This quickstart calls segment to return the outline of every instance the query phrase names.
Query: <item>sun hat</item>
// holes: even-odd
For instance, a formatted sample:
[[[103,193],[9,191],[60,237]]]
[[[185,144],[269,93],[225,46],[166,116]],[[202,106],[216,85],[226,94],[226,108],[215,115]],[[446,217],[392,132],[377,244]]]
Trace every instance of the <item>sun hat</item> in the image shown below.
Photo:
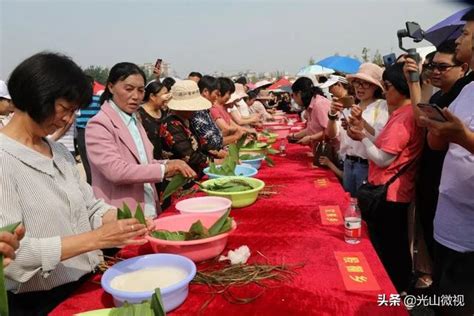
[[[198,86],[196,82],[191,80],[183,80],[175,82],[171,89],[172,99],[168,102],[167,107],[172,110],[181,111],[198,111],[207,109],[211,108],[211,102],[201,96]]]
[[[232,103],[239,100],[245,98],[243,97],[248,97],[248,94],[246,93],[243,85],[238,83],[235,83],[235,92],[231,94],[231,96],[228,102],[226,103]]]
[[[3,98],[11,100],[11,97],[8,91],[8,89],[6,83],[4,81],[0,80],[0,97]]]
[[[252,89],[265,88],[263,87],[269,86],[273,83],[272,82],[267,80],[262,80],[260,81],[259,81],[255,83],[255,87]]]
[[[327,81],[323,83],[318,85],[321,89],[328,88],[335,84],[339,82],[343,84],[348,84],[348,80],[345,78],[341,76],[335,75],[330,75]]]
[[[347,75],[346,78],[350,82],[355,79],[359,79],[373,84],[379,87],[384,91],[382,83],[382,79],[383,69],[377,65],[373,63],[365,63],[361,64],[357,73],[353,75]]]

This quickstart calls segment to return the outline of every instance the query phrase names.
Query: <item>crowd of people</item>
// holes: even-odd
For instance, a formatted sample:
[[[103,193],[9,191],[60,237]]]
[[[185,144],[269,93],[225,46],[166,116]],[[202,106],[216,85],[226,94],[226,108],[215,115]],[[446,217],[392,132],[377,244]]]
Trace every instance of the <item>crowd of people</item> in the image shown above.
[[[462,310],[439,310],[454,315],[471,315],[474,311],[474,204],[469,196],[474,189],[474,90],[473,57],[474,9],[462,18],[466,22],[462,34],[456,41],[446,40],[420,64],[406,55],[401,55],[395,63],[384,68],[372,63],[364,63],[354,75],[335,74],[316,83],[314,78],[300,77],[292,83],[291,92],[270,93],[265,86],[252,86],[244,76],[235,80],[192,72],[186,80],[160,79],[161,69],[155,68],[156,79],[148,82],[142,69],[129,61],[112,66],[104,90],[93,94],[94,80],[86,75],[69,57],[55,53],[44,52],[31,56],[14,69],[7,81],[0,84],[0,227],[17,222],[23,223],[12,233],[0,232],[0,252],[7,258],[4,262],[9,304],[14,315],[45,315],[75,290],[98,266],[102,250],[146,242],[143,237],[153,226],[152,219],[169,206],[171,201],[161,199],[168,179],[177,174],[199,179],[210,162],[220,163],[227,156],[227,146],[247,135],[252,135],[279,110],[288,113],[299,113],[306,126],[303,130],[288,135],[288,141],[311,147],[319,164],[334,171],[349,194],[357,198],[368,227],[370,239],[398,292],[405,294],[417,289],[427,289],[428,293],[464,295],[465,305]],[[132,210],[140,203],[148,219],[144,226],[135,219],[117,220],[117,209],[127,202]],[[436,104],[441,110],[442,120],[434,120],[419,105]],[[316,150],[323,141],[338,153],[332,158]],[[79,159],[87,177],[82,180],[76,165]],[[412,73],[420,74],[420,80],[412,80]],[[411,240],[415,245],[415,254],[411,250]]]

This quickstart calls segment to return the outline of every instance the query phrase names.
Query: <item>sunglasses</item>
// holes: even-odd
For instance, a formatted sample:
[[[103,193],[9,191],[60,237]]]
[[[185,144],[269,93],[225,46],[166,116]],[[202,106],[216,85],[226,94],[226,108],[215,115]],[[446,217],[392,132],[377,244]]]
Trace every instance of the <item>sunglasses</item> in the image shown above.
[[[452,65],[439,63],[435,63],[431,62],[425,66],[427,70],[432,70],[430,71],[437,70],[440,72],[444,72],[454,67],[458,67],[461,66],[456,64]]]

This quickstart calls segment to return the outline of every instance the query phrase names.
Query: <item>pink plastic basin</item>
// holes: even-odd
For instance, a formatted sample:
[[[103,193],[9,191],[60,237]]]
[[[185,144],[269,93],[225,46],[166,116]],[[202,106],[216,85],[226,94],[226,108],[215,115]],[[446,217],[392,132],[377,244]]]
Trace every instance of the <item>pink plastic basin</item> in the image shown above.
[[[291,129],[291,126],[283,126],[279,125],[281,126],[273,126],[269,129],[273,132],[277,134],[278,134],[277,138],[280,139],[286,138],[288,135]]]
[[[151,236],[145,236],[150,243],[151,247],[155,253],[171,253],[185,256],[194,261],[197,262],[213,258],[219,255],[224,249],[227,243],[228,235],[236,229],[236,224],[234,220],[232,228],[229,232],[208,238],[198,240],[186,241],[173,241],[157,239]],[[168,216],[155,219],[155,229],[164,229],[170,231],[188,231],[192,224],[199,219],[207,229],[214,224],[221,215],[217,214],[181,214],[179,215]]]

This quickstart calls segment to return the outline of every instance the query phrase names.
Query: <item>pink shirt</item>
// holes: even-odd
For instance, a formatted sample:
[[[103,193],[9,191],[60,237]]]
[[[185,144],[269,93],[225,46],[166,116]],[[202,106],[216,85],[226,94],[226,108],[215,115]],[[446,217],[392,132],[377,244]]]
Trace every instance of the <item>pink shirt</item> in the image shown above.
[[[308,114],[307,115],[307,126],[306,130],[310,133],[307,134],[312,135],[323,131],[327,128],[328,122],[328,113],[330,109],[331,103],[328,99],[322,96],[318,95],[312,98],[310,105],[307,110]]]
[[[222,106],[218,105],[213,105],[210,111],[211,116],[215,122],[218,118],[222,119],[228,124],[230,124],[232,119],[226,108]]]
[[[410,105],[405,105],[393,112],[390,117],[386,125],[377,138],[375,144],[378,148],[397,157],[388,167],[379,167],[370,161],[368,178],[369,182],[375,185],[379,185],[384,184],[406,164],[416,158],[421,154],[424,138],[424,130],[416,125],[413,111]],[[415,191],[415,187],[414,183],[416,170],[416,163],[410,166],[396,181],[389,186],[387,194],[387,201],[407,203],[411,202],[414,196]]]

